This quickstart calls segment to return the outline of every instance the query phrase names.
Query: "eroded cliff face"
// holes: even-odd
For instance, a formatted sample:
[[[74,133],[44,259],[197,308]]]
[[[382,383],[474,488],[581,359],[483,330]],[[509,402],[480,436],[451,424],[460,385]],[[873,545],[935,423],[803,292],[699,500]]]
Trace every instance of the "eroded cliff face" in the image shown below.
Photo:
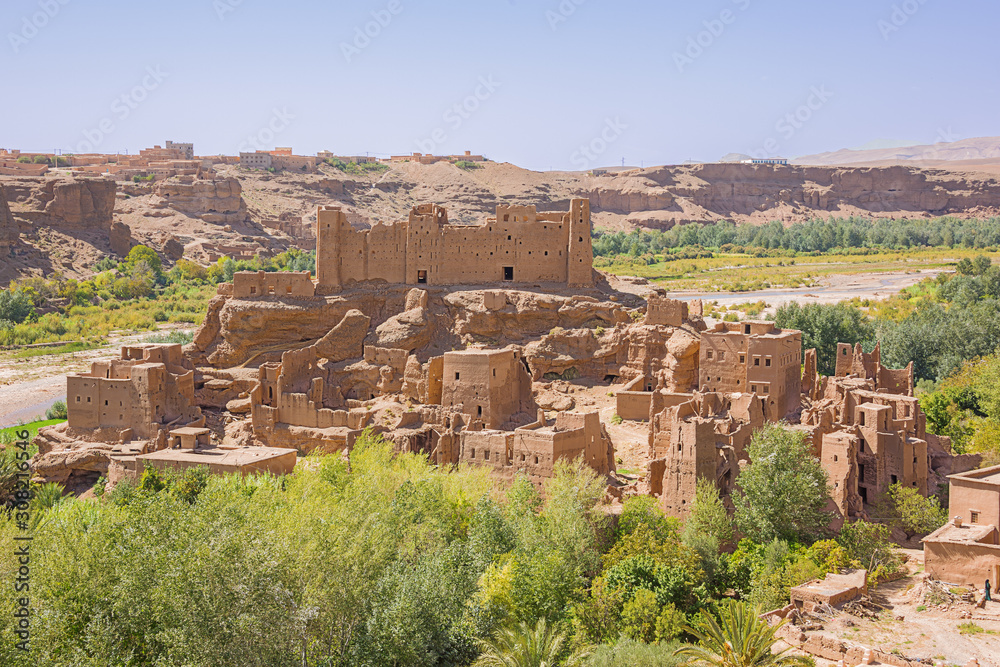
[[[672,225],[726,218],[739,222],[798,221],[821,215],[847,215],[928,217],[946,215],[972,216],[994,214],[1000,207],[1000,182],[988,174],[962,173],[902,166],[852,168],[730,164],[714,163],[633,170],[589,179],[576,193],[590,198],[593,209],[609,213],[629,215],[628,221],[636,225],[668,228]]]
[[[32,226],[46,226],[62,230],[91,230],[107,233],[111,227],[115,203],[116,185],[113,181],[92,178],[82,179],[69,178],[60,179],[43,178],[39,179],[21,179],[5,182],[17,215],[31,222]]]
[[[242,196],[242,186],[236,178],[205,179],[186,176],[167,179],[156,184],[154,191],[159,200],[156,207],[168,208],[209,223],[230,224],[244,222],[247,218],[247,208]]]

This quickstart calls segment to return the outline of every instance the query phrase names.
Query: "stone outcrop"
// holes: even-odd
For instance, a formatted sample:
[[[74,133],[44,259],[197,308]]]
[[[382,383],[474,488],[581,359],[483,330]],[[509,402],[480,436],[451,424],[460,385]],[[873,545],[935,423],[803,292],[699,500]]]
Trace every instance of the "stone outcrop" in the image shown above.
[[[99,230],[106,233],[110,231],[115,204],[116,186],[114,181],[93,178],[83,179],[22,179],[14,184],[21,195],[18,213],[33,224],[48,225],[60,230]]]
[[[112,223],[109,232],[109,240],[112,252],[122,257],[127,256],[131,249],[133,244],[133,239],[130,228],[127,224],[117,221]]]
[[[326,335],[315,344],[317,356],[333,362],[338,362],[362,356],[364,340],[368,333],[371,319],[358,310],[352,309],[347,312],[342,320]]]
[[[440,288],[425,290],[394,285],[348,290],[328,297],[293,297],[237,298],[222,294],[212,301],[194,342],[199,364],[207,363],[217,367],[237,366],[264,352],[276,362],[281,351],[302,344],[311,344],[323,337],[353,308],[369,315],[375,330],[371,343],[379,347],[405,350],[415,353],[421,362],[458,346],[480,343],[498,347],[512,343],[521,344],[544,336],[558,327],[569,329],[604,327],[610,328],[632,322],[629,312],[618,303],[578,294],[543,294],[510,290],[474,290],[454,291]]]
[[[164,255],[169,259],[176,262],[184,256],[185,249],[183,244],[174,236],[170,236],[164,243],[162,250]]]
[[[489,290],[485,291],[462,291],[447,294],[443,300],[454,320],[454,331],[456,335],[508,342],[518,342],[543,335],[558,327],[569,329],[603,326],[608,327],[633,321],[627,311],[618,304],[582,294],[560,294],[507,290]]]
[[[426,290],[412,289],[407,294],[404,312],[390,318],[376,329],[377,343],[380,347],[412,351],[430,344],[433,332],[427,307],[428,301],[428,294]]]
[[[248,217],[246,205],[242,197],[242,186],[236,178],[210,179],[200,179],[190,176],[181,176],[162,181],[155,186],[155,193],[159,198],[159,206],[177,211],[191,217],[198,218],[206,222],[220,224],[231,224],[244,222]]]

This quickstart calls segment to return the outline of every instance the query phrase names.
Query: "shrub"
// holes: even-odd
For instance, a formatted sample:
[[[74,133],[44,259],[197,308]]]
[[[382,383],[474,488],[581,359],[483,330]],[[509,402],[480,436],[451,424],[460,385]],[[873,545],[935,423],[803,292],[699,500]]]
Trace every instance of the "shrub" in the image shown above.
[[[0,290],[0,320],[6,320],[17,324],[23,322],[35,313],[34,304],[28,294],[20,290],[9,290]]]
[[[49,420],[66,420],[68,417],[68,410],[65,401],[57,400],[46,412],[46,418]]]

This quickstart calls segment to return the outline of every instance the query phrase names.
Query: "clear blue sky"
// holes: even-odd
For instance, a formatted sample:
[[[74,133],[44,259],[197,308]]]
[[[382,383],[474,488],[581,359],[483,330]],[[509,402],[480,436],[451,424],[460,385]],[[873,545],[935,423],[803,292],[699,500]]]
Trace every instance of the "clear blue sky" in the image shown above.
[[[311,0],[5,0],[0,7],[4,96],[0,147],[74,152],[92,143],[99,152],[135,151],[169,139],[194,142],[198,154],[233,153],[262,139],[304,155],[326,149],[343,154],[471,151],[536,169],[586,168],[608,164],[672,164],[689,159],[714,160],[729,152],[794,156],[861,145],[880,138],[918,142],[1000,135],[997,125],[1000,4],[989,0],[780,0],[536,0]],[[366,27],[375,37],[356,38]]]

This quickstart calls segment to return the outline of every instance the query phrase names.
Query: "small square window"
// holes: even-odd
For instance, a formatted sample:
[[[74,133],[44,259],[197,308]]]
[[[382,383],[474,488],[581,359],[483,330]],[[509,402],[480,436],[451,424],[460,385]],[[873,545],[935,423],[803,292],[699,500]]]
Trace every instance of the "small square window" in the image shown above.
[[[718,360],[720,361],[724,361],[725,359],[725,351],[719,351],[718,356]]]
[[[707,355],[706,355],[709,360],[713,359],[713,353],[710,349],[710,351],[707,351]]]
[[[771,365],[771,358],[766,358],[765,361],[765,367],[770,367]]]
[[[979,522],[980,516],[980,512],[978,511],[971,511],[970,514],[970,522],[974,524],[978,524]]]
[[[754,360],[754,366],[760,366],[760,359],[759,357],[755,357]]]
[[[460,379],[460,372],[455,372],[455,379],[456,381]]]

